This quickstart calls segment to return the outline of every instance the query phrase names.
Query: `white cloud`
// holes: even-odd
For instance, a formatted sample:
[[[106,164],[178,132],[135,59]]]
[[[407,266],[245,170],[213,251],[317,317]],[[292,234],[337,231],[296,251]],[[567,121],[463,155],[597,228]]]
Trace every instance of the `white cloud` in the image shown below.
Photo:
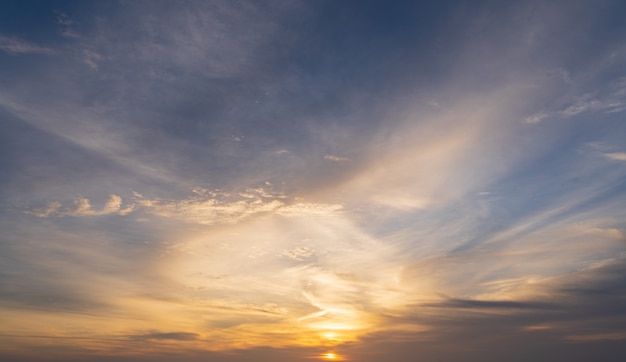
[[[525,118],[524,121],[531,124],[538,123],[550,117],[569,118],[589,111],[600,110],[604,110],[608,112],[615,112],[622,103],[617,103],[607,100],[587,99],[587,97],[583,97],[577,100],[558,111],[553,112],[541,111]]]
[[[15,37],[0,36],[0,50],[4,51],[10,54],[16,55],[23,54],[38,54],[51,55],[55,53],[53,49],[35,44]]]
[[[175,200],[169,200],[157,198],[146,198],[137,192],[132,192],[136,200],[123,207],[122,198],[114,194],[110,195],[102,209],[94,211],[90,199],[82,197],[74,200],[74,207],[62,209],[61,202],[52,202],[43,208],[39,208],[25,212],[38,217],[63,216],[96,216],[112,214],[125,215],[139,209],[157,216],[179,220],[185,222],[205,225],[226,224],[234,224],[255,215],[266,214],[272,214],[289,217],[337,215],[344,206],[337,204],[311,203],[300,201],[289,203],[287,196],[270,190],[271,184],[266,187],[249,188],[236,194],[227,193],[220,190],[211,190],[200,188],[193,188],[194,196],[185,199]]]
[[[58,202],[51,202],[44,208],[40,208],[30,211],[26,211],[26,213],[39,217],[46,218],[52,216],[98,216],[112,214],[126,215],[135,209],[135,205],[132,204],[127,206],[126,208],[122,208],[122,198],[116,194],[111,194],[105,203],[104,207],[100,210],[94,210],[89,199],[85,198],[79,198],[74,201],[74,207],[67,209],[61,209],[62,205]]]
[[[606,107],[607,105],[598,100],[595,99],[591,100],[583,100],[577,101],[569,106],[563,110],[558,113],[568,117],[576,115],[585,112],[585,111],[597,109]]]
[[[326,155],[325,154],[324,159],[327,160],[335,162],[342,162],[349,161],[349,159],[348,158],[334,155]]]
[[[47,205],[47,206],[43,208],[39,208],[32,211],[27,211],[26,213],[39,217],[44,218],[57,214],[61,206],[61,203],[57,202],[52,202]]]
[[[120,196],[111,193],[104,206],[101,210],[93,210],[89,200],[85,198],[80,198],[74,201],[76,206],[74,210],[71,210],[65,213],[65,215],[78,216],[98,216],[112,214],[126,215],[135,209],[135,205],[130,205],[123,209],[122,208],[122,200]]]
[[[335,215],[342,210],[343,206],[338,204],[330,204],[308,203],[297,203],[292,205],[286,205],[276,210],[276,214],[284,216],[295,217],[317,215]]]
[[[611,160],[622,161],[626,161],[626,153],[622,152],[618,152],[614,153],[608,153],[604,154],[605,157],[611,159]]]
[[[57,22],[62,28],[59,34],[67,38],[78,38],[81,36],[71,27],[74,25],[74,21],[70,19],[67,14],[61,12],[57,12]]]
[[[282,255],[291,259],[295,261],[303,261],[309,258],[315,254],[315,250],[310,247],[306,246],[299,246],[297,247],[289,250],[285,250],[281,255]]]
[[[540,112],[527,117],[526,117],[524,121],[527,123],[537,123],[549,117],[549,114],[545,112]]]
[[[260,199],[244,197],[244,199],[231,201],[212,198],[208,199],[194,198],[177,201],[153,199],[149,199],[139,200],[138,204],[146,211],[155,215],[163,217],[177,219],[186,222],[208,225],[219,224],[229,224],[237,222],[257,214],[272,212],[283,206],[283,203],[277,200],[264,201]]]
[[[626,82],[623,78],[612,82],[603,90],[582,94],[571,94],[565,97],[564,101],[561,105],[550,110],[543,110],[525,118],[524,121],[528,123],[537,123],[545,119],[550,117],[569,118],[586,112],[597,111],[601,111],[607,113],[616,113],[626,110]],[[568,77],[567,83],[573,84],[572,80]]]
[[[334,215],[342,209],[342,205],[299,202],[292,204],[288,204],[283,201],[285,197],[281,195],[274,196],[263,189],[249,189],[244,193],[239,193],[238,197],[213,195],[199,196],[181,200],[140,199],[137,204],[148,212],[158,216],[176,219],[186,222],[207,225],[236,223],[253,216],[263,214],[274,214],[289,217],[296,217],[316,215]]]
[[[102,60],[102,56],[94,51],[86,49],[84,49],[83,52],[83,62],[88,65],[91,69],[97,70],[99,66],[99,62]]]

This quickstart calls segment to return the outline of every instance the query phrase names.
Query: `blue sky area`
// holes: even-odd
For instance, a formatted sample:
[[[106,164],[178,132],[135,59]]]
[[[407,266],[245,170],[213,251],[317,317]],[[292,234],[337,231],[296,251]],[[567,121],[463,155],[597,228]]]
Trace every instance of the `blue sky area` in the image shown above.
[[[626,3],[591,1],[3,1],[0,14],[0,359],[4,361],[330,361],[626,361]]]

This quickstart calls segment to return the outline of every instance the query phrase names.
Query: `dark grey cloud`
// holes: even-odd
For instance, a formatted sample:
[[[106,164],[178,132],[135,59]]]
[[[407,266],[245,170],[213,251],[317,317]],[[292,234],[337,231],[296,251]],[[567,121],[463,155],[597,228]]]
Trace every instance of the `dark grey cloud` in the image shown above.
[[[624,307],[624,264],[621,258],[610,263],[549,280],[547,284],[539,287],[558,291],[550,294],[538,292],[543,297],[524,301],[486,301],[449,298],[437,303],[427,303],[413,306],[413,318],[418,323],[430,327],[421,332],[405,336],[432,353],[437,351],[447,358],[454,355],[452,349],[444,349],[452,340],[459,349],[468,351],[468,358],[480,359],[470,352],[473,348],[493,348],[494,356],[482,356],[486,361],[497,360],[507,349],[511,354],[515,349],[520,351],[531,345],[543,347],[535,351],[535,358],[550,360],[549,351],[582,361],[603,345],[615,345],[624,338],[623,324],[626,320],[626,311]],[[608,356],[609,360],[616,361],[624,356],[624,351],[617,348],[614,355]],[[378,336],[372,336],[372,342],[385,339],[385,331]],[[579,351],[586,357],[569,355],[572,349]],[[509,346],[500,350],[503,345]],[[522,360],[527,357],[518,357]]]

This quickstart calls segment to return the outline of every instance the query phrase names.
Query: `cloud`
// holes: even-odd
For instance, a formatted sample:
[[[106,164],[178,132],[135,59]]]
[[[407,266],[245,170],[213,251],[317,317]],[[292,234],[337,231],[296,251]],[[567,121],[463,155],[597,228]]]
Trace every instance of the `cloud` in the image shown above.
[[[242,200],[225,201],[218,199],[207,199],[195,198],[178,201],[168,201],[156,199],[147,199],[139,200],[138,203],[143,209],[150,213],[161,217],[178,219],[187,222],[207,225],[228,223],[229,224],[236,223],[247,218],[258,214],[269,213],[276,211],[284,205],[281,201],[275,200],[266,201],[259,199],[252,199],[246,197]]]
[[[276,20],[300,7],[297,3],[290,6],[279,6],[271,2],[262,7],[257,4],[210,4],[199,2],[190,2],[183,8],[175,8],[166,3],[153,4],[148,11],[140,4],[126,4],[121,15],[100,23],[100,37],[96,43],[98,49],[104,53],[111,54],[123,62],[131,61],[129,65],[136,62],[148,63],[163,70],[163,66],[181,67],[194,70],[196,75],[227,78],[253,67],[255,62],[266,56],[259,51],[280,31],[280,22]],[[109,41],[124,32],[136,35],[131,37],[123,37],[121,41]],[[128,53],[120,52],[122,48]],[[248,24],[242,27],[242,23]]]
[[[83,62],[88,65],[91,69],[97,70],[99,66],[99,62],[102,60],[102,56],[94,51],[86,49],[84,49],[83,52]]]
[[[407,104],[405,109],[398,109],[386,117],[393,120],[393,129],[381,129],[372,143],[379,146],[367,149],[357,169],[339,186],[350,201],[356,200],[403,212],[436,208],[464,197],[470,193],[484,191],[478,189],[503,174],[517,162],[521,162],[527,155],[519,152],[507,142],[513,135],[512,119],[506,110],[527,91],[521,87],[504,89],[463,99],[456,102],[449,102],[445,108],[434,110],[421,104]],[[486,135],[492,135],[487,143],[482,140]]]
[[[276,210],[276,214],[289,217],[299,217],[306,216],[321,215],[330,216],[339,214],[343,208],[343,205],[337,204],[324,204],[312,203],[298,202],[291,205],[286,205]]]
[[[80,38],[80,35],[73,29],[74,21],[66,14],[62,12],[57,11],[57,22],[61,27],[60,35],[67,38],[75,39]]]
[[[290,250],[286,250],[281,254],[293,260],[298,261],[302,261],[306,260],[315,255],[315,250],[307,246],[300,246]]]
[[[123,209],[122,208],[122,198],[112,193],[107,200],[104,206],[101,210],[93,210],[89,200],[85,198],[80,198],[75,201],[75,209],[69,211],[64,215],[79,216],[97,216],[113,214],[125,215],[133,211],[135,205],[130,205]]]
[[[560,306],[549,303],[515,301],[503,301],[481,300],[460,299],[453,298],[447,299],[440,303],[426,304],[426,306],[433,307],[443,308],[466,309],[495,309],[493,310],[502,309],[556,309]]]
[[[188,169],[183,161],[191,151],[225,171],[223,178],[234,172],[230,162],[220,156],[231,150],[233,157],[241,157],[251,163],[262,153],[243,142],[232,142],[231,134],[247,141],[248,135],[218,127],[223,134],[208,131],[209,124],[242,124],[252,110],[247,106],[222,114],[240,95],[237,90],[247,89],[274,88],[285,76],[270,77],[263,81],[252,74],[284,74],[272,65],[290,37],[281,27],[289,25],[287,19],[308,7],[296,2],[289,5],[270,2],[262,6],[251,4],[188,2],[185,7],[173,7],[165,3],[152,4],[149,10],[137,3],[119,4],[104,12],[115,15],[77,18],[80,12],[72,14],[71,20],[63,11],[57,11],[59,27],[81,26],[80,38],[67,43],[66,50],[47,63],[33,65],[49,77],[45,82],[52,87],[26,86],[27,81],[34,85],[43,81],[34,79],[33,72],[13,75],[27,91],[19,92],[15,89],[0,89],[0,105],[18,118],[46,132],[64,139],[126,169],[128,179],[139,173],[184,187],[204,182],[209,175],[200,175],[201,169]],[[171,138],[168,128],[184,125],[179,130],[186,134],[189,117],[196,118],[202,130],[177,139]],[[15,51],[42,51],[44,47],[21,46],[7,37],[2,37],[5,48]],[[196,83],[204,94],[189,103],[188,85]],[[105,82],[92,77],[92,69],[101,71],[108,64]],[[189,113],[177,122],[174,115],[183,108]],[[81,71],[75,64],[77,59],[87,65]],[[145,126],[156,133],[146,138]],[[95,90],[95,98],[81,97]],[[206,96],[211,102],[196,102]],[[38,67],[49,67],[55,71],[46,71]],[[138,119],[146,120],[145,124],[136,123]],[[279,150],[287,145],[276,145]],[[161,147],[170,149],[165,154]],[[101,84],[94,89],[94,82]]]
[[[122,208],[122,200],[120,196],[111,193],[101,210],[94,210],[89,199],[85,198],[79,198],[74,201],[74,207],[67,209],[61,209],[61,203],[57,202],[51,202],[44,208],[35,209],[31,211],[26,211],[26,213],[39,217],[45,218],[52,216],[99,216],[112,214],[125,215],[131,212],[135,209],[135,205],[128,205],[124,208]]]
[[[45,207],[26,211],[26,213],[43,218],[69,216],[81,217],[86,216],[98,216],[114,214],[125,215],[135,211],[141,210],[150,214],[165,218],[203,225],[234,224],[257,215],[267,215],[272,214],[287,217],[302,217],[320,215],[338,215],[344,206],[337,204],[311,203],[300,201],[287,201],[288,197],[279,193],[273,193],[269,187],[249,188],[235,195],[219,190],[211,190],[198,187],[193,189],[194,196],[180,200],[167,200],[155,198],[147,198],[137,192],[133,192],[135,199],[124,207],[120,196],[114,194],[110,195],[101,210],[94,210],[89,199],[83,197],[75,200],[72,208],[62,208],[62,204],[58,202],[51,202]]]
[[[598,109],[602,107],[601,101],[595,100],[581,100],[577,101],[573,104],[568,106],[568,107],[561,111],[559,113],[567,117],[573,116],[593,109]]]
[[[623,82],[591,68],[597,53],[578,43],[594,37],[585,21],[588,10],[570,18],[559,6],[467,7],[463,17],[438,18],[439,12],[369,3],[358,11],[342,3],[319,7],[312,3],[206,3],[128,2],[97,8],[103,13],[76,15],[76,24],[96,23],[73,34],[74,20],[58,15],[68,51],[4,71],[12,81],[1,84],[0,105],[11,123],[3,140],[1,189],[12,205],[38,205],[23,214],[1,209],[0,296],[4,331],[52,336],[67,343],[57,348],[103,355],[132,350],[134,354],[172,356],[179,350],[256,350],[260,346],[307,351],[307,355],[287,359],[294,362],[320,353],[305,348],[367,349],[377,341],[390,344],[376,353],[349,356],[351,360],[374,361],[406,347],[394,360],[414,359],[416,346],[438,349],[424,359],[472,360],[482,358],[467,351],[505,349],[510,355],[524,347],[522,341],[573,345],[579,336],[615,336],[624,326],[624,170],[605,160],[623,161],[621,125],[615,117],[625,102]],[[23,349],[41,351],[44,343],[26,342]],[[581,144],[615,145],[586,152]],[[431,38],[414,34],[430,34],[446,47],[432,47]],[[442,13],[459,9],[443,6]]]
[[[0,35],[0,50],[1,50],[13,55],[32,54],[54,55],[56,52],[54,49],[43,46],[38,45],[15,37],[9,37]]]
[[[532,124],[540,122],[551,117],[568,118],[587,112],[596,111],[603,111],[607,113],[614,113],[623,111],[626,104],[626,99],[621,99],[617,100],[612,98],[603,100],[597,99],[587,99],[589,96],[583,96],[582,99],[575,100],[570,104],[566,105],[563,109],[551,112],[542,111],[529,116],[524,119],[526,123],[530,123]]]
[[[609,159],[619,161],[626,161],[626,153],[620,152],[617,152],[613,153],[605,153],[604,156]]]
[[[298,200],[289,201],[287,196],[271,191],[271,185],[266,187],[249,188],[235,195],[219,190],[211,190],[200,188],[194,188],[195,196],[181,200],[170,200],[152,199],[139,197],[136,204],[148,213],[162,217],[175,219],[186,222],[205,225],[226,224],[234,224],[255,216],[266,215],[278,215],[288,217],[302,217],[318,215],[338,215],[343,205],[318,203],[309,203]]]
[[[350,160],[346,157],[342,157],[333,155],[325,155],[323,159],[335,162],[343,162],[348,161]]]
[[[525,118],[525,122],[530,123],[538,123],[547,118],[551,115],[550,114],[545,112],[541,112],[534,114]]]
[[[133,339],[162,340],[185,341],[191,341],[199,339],[200,335],[195,333],[183,332],[150,332],[152,333],[132,335],[130,337]]]
[[[61,203],[57,202],[51,202],[44,208],[35,209],[32,211],[27,211],[27,213],[40,217],[44,218],[48,217],[52,215],[56,215],[59,213],[57,213],[61,206]]]
[[[562,90],[566,95],[554,103],[558,105],[558,108],[542,110],[524,118],[524,122],[533,124],[538,123],[549,118],[558,118],[565,119],[591,112],[601,112],[609,114],[621,112],[626,109],[626,82],[621,77],[620,79],[612,80],[606,84],[595,89],[591,92],[581,94],[573,93],[571,89]],[[571,79],[568,83],[574,83]]]

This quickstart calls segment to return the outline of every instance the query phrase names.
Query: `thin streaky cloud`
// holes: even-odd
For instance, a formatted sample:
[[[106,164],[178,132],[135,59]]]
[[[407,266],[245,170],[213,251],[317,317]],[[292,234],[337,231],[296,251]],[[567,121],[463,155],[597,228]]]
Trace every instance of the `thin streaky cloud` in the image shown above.
[[[626,161],[626,153],[622,152],[615,152],[613,153],[608,153],[604,154],[605,157],[612,160],[621,161]]]
[[[13,55],[36,54],[48,55],[52,55],[56,53],[54,49],[36,44],[16,37],[0,35],[0,50]]]

